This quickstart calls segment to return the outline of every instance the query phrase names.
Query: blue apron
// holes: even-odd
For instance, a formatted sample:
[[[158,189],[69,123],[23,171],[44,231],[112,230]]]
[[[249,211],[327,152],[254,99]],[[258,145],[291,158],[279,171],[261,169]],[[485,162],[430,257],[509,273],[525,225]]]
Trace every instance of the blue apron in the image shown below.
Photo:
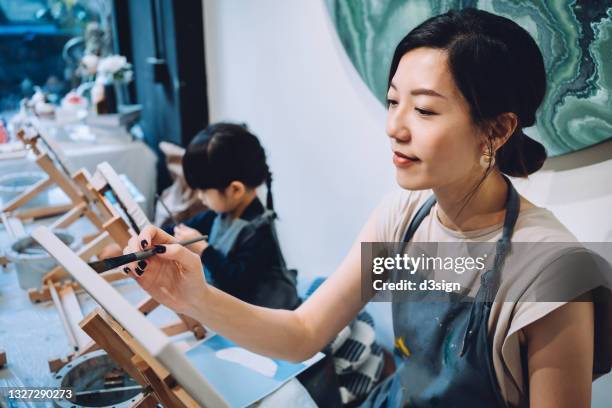
[[[490,269],[481,275],[481,284],[473,301],[468,301],[458,293],[450,292],[447,300],[440,300],[440,294],[435,294],[437,301],[394,302],[392,306],[397,355],[401,355],[402,361],[395,373],[377,386],[363,403],[362,407],[502,407],[506,406],[499,389],[493,365],[491,344],[488,333],[488,323],[492,305],[499,286],[499,277],[518,215],[520,203],[518,194],[509,180],[504,176],[508,186],[508,194],[505,205],[506,210],[502,236],[497,242],[494,264]],[[413,218],[404,237],[404,243],[410,241],[421,222],[428,214],[435,203],[435,195],[426,201]]]

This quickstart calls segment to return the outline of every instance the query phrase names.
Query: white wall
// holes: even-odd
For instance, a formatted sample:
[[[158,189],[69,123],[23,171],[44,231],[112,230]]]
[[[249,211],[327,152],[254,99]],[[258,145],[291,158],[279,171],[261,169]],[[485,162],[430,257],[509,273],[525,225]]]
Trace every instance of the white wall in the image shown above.
[[[235,0],[204,0],[205,28],[209,101],[212,121],[225,120],[244,121],[264,143],[274,177],[273,189],[276,207],[280,217],[278,226],[283,248],[290,265],[297,266],[303,278],[329,274],[339,264],[363,224],[383,193],[394,186],[390,152],[384,131],[384,109],[368,92],[340,48],[322,1]]]

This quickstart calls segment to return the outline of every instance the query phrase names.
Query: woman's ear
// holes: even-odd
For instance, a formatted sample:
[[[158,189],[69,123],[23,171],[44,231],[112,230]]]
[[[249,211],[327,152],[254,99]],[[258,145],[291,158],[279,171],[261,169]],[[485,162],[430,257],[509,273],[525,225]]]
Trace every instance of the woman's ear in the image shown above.
[[[493,144],[494,151],[496,151],[507,142],[508,139],[513,135],[516,130],[518,126],[518,118],[516,114],[512,112],[507,112],[499,115],[492,123],[491,130],[492,134]]]
[[[498,115],[495,119],[488,122],[484,128],[485,136],[484,140],[481,146],[482,152],[488,154],[490,149],[492,149],[494,154],[501,146],[503,146],[516,130],[518,126],[518,118],[515,113],[509,112]]]

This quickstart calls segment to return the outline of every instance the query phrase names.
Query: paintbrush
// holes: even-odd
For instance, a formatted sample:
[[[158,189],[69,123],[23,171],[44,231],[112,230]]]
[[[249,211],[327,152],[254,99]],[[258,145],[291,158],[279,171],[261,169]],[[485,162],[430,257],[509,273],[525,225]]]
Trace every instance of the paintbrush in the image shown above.
[[[159,194],[156,193],[156,197],[162,206],[168,214],[175,226],[179,225],[179,223],[172,213],[166,205]]]
[[[88,263],[89,266],[97,272],[100,273],[108,271],[130,263],[146,259],[158,253],[155,247],[150,249],[129,254],[127,254],[98,261]],[[180,245],[185,246],[208,239],[208,235],[204,235],[199,237],[187,240],[176,242]]]

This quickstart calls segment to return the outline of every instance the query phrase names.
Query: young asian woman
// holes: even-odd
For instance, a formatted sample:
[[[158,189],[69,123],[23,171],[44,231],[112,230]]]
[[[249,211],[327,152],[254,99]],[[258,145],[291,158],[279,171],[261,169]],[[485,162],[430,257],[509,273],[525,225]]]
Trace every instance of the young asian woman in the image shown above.
[[[510,250],[514,242],[577,242],[575,237],[546,209],[537,206],[518,194],[507,176],[526,177],[540,169],[547,156],[543,146],[523,133],[522,129],[533,125],[547,85],[543,57],[532,37],[514,21],[483,11],[466,8],[430,18],[407,34],[397,47],[389,71],[387,130],[400,191],[385,198],[363,228],[350,251],[336,271],[295,311],[279,310],[250,306],[216,289],[202,279],[200,257],[174,244],[175,238],[156,228],[146,228],[125,250],[139,250],[139,239],[167,248],[165,252],[151,259],[144,275],[131,274],[154,298],[171,308],[191,316],[248,349],[261,354],[301,362],[325,346],[369,301],[361,296],[361,242],[490,242],[496,245],[495,266],[476,281],[478,302],[433,308],[428,304],[393,303],[393,325],[403,360],[396,373],[373,390],[363,406],[462,407],[466,406],[559,407],[589,407],[592,376],[610,371],[612,351],[609,303],[600,308],[592,302],[520,302],[507,296],[510,287],[530,280],[503,280],[496,286],[490,286],[507,266],[531,262]],[[548,266],[540,264],[530,272],[536,275]]]

